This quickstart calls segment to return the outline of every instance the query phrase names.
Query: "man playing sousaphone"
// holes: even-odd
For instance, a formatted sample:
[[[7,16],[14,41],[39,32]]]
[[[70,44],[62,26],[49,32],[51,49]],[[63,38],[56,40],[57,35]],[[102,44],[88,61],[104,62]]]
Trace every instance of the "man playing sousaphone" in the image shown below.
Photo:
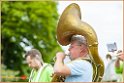
[[[65,46],[70,44],[70,45],[69,49],[68,49],[70,53],[69,54],[71,61],[64,64],[63,61],[65,57],[65,54],[62,52],[58,52],[56,55],[56,61],[54,67],[54,73],[53,77],[52,82],[62,82],[60,78],[64,77],[63,76],[67,77],[62,81],[69,82],[100,82],[104,73],[104,64],[98,53],[98,41],[97,36],[94,30],[88,23],[81,21],[81,15],[80,8],[78,5],[78,4],[73,3],[66,7],[61,16],[58,22],[57,29],[57,40],[59,43],[60,44]]]
[[[65,54],[62,52],[58,52],[56,55],[56,61],[54,67],[54,73],[58,75],[61,75],[66,76],[65,82],[92,82],[93,69],[91,63],[87,61],[82,59],[89,59],[89,55],[87,46],[87,42],[85,38],[82,36],[78,35],[74,35],[73,37],[72,35],[70,46],[68,50],[69,50],[69,56],[71,60],[71,61],[65,64],[64,65],[63,61],[65,57]]]

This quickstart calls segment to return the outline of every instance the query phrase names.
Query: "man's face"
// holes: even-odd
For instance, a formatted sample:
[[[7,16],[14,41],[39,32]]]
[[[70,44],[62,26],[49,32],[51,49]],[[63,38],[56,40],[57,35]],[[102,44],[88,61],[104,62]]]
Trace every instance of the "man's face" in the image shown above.
[[[34,68],[38,67],[37,66],[37,60],[34,58],[29,57],[31,56],[27,56],[26,60],[29,66],[29,67]]]
[[[77,58],[80,57],[81,49],[82,48],[81,45],[78,45],[77,42],[71,42],[69,49],[68,49],[70,53],[70,57],[72,60]]]

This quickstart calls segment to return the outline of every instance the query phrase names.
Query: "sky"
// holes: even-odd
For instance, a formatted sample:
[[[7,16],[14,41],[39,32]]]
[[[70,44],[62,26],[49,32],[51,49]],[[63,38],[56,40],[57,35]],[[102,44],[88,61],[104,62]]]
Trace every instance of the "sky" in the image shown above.
[[[121,1],[59,1],[58,9],[59,15],[61,15],[63,11],[68,5],[72,3],[76,3],[80,6],[82,18],[81,17],[81,21],[84,21],[91,25],[95,31],[97,35],[98,39],[98,48],[100,57],[102,58],[105,64],[106,67],[107,63],[105,57],[108,52],[107,45],[108,44],[110,44],[116,42],[117,46],[118,51],[119,50],[123,50],[123,2]],[[63,50],[66,52],[67,52],[68,46],[62,46]]]

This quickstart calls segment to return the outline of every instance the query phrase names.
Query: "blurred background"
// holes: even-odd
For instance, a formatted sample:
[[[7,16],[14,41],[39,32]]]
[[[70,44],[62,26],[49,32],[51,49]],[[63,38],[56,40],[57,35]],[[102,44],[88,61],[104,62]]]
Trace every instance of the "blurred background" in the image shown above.
[[[30,69],[26,63],[26,62],[24,58],[25,53],[32,48],[34,48],[38,49],[42,53],[44,61],[50,63],[54,62],[52,60],[52,59],[57,51],[62,51],[62,49],[58,44],[56,38],[56,30],[57,22],[59,14],[58,15],[57,7],[58,3],[53,1],[2,1],[1,4],[1,68],[1,81],[27,81],[29,75],[30,73]],[[27,79],[24,78],[26,78],[27,76]]]
[[[68,46],[62,46],[58,44],[56,37],[56,32],[57,22],[64,9],[70,4],[72,3],[76,3],[80,6],[82,15],[82,21],[84,21],[91,25],[93,27],[97,34],[99,43],[99,53],[104,62],[106,67],[108,63],[106,59],[106,55],[109,53],[113,53],[114,52],[109,52],[107,45],[110,44],[116,43],[117,50],[116,48],[115,52],[121,49],[123,50],[123,2],[121,1],[54,1],[50,0],[48,1],[44,1],[40,0],[42,1],[1,1],[1,68],[0,75],[1,73],[0,80],[3,82],[23,82],[28,81],[28,77],[30,73],[31,69],[28,66],[26,62],[24,57],[26,52],[27,51],[33,48],[37,49],[42,53],[44,61],[53,64],[53,58],[58,51],[63,51],[67,52]]]

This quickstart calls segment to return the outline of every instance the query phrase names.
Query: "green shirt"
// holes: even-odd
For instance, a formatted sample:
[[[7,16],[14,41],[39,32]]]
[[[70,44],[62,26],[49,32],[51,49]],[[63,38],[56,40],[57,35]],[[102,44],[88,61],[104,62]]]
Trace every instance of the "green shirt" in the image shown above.
[[[115,72],[119,74],[122,74],[123,70],[123,63],[124,62],[120,61],[120,67],[115,67]]]
[[[124,65],[123,61],[120,61],[120,67],[115,67],[115,72],[121,77],[116,81],[119,82],[123,82],[124,81],[123,78],[123,71],[124,73],[123,69]]]
[[[52,78],[51,75],[52,77],[53,72],[53,68],[50,64],[46,64],[45,62],[45,66],[44,64],[42,70],[41,68],[37,71],[33,69],[30,76],[29,82],[51,82]]]

